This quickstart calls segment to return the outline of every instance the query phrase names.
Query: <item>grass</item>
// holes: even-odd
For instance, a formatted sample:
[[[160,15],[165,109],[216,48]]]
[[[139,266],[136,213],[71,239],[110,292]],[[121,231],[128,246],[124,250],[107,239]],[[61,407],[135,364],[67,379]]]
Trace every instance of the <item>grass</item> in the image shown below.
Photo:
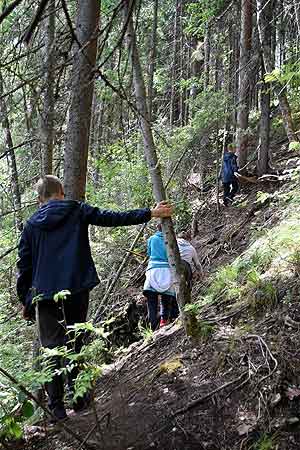
[[[231,263],[221,268],[213,275],[209,286],[196,303],[189,307],[197,314],[203,305],[221,300],[227,300],[233,302],[248,300],[254,312],[270,309],[277,304],[277,291],[273,283],[280,277],[286,277],[289,272],[293,272],[295,276],[300,276],[300,208],[294,200],[299,200],[299,193],[295,194],[296,198],[289,194],[285,196],[294,199],[292,203],[281,210],[282,220],[278,225],[269,230],[264,230],[263,236],[254,240],[248,249]]]

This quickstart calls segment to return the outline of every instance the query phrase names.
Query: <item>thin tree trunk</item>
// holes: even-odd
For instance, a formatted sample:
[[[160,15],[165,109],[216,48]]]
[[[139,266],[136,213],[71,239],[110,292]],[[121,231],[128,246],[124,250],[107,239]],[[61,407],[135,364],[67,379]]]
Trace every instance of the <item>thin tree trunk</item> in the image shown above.
[[[295,11],[295,15],[297,26],[298,32],[299,37],[300,35],[300,5],[298,0],[293,0],[294,7]]]
[[[210,28],[207,26],[206,28],[204,42],[204,89],[208,88],[209,84],[210,67],[209,65],[211,49],[210,44]]]
[[[239,94],[237,116],[237,141],[239,166],[242,167],[247,163],[247,154],[248,138],[247,133],[249,114],[249,97],[251,76],[250,63],[251,50],[252,32],[252,0],[242,0],[241,11],[241,27],[240,50],[239,79]]]
[[[64,160],[64,181],[66,196],[73,199],[84,200],[85,196],[87,165],[92,102],[94,86],[94,70],[96,61],[97,47],[97,37],[99,21],[100,7],[100,2],[96,0],[79,1],[76,30],[76,34],[82,48],[79,49],[77,43],[75,46],[75,52],[73,60],[72,81],[72,91],[71,102],[67,132]]]
[[[126,35],[126,39],[132,63],[133,73],[133,82],[137,108],[139,115],[140,126],[143,138],[145,157],[147,161],[150,173],[155,200],[159,202],[166,199],[166,195],[155,147],[151,126],[149,120],[149,114],[146,99],[146,92],[144,82],[136,41],[132,18],[130,18]],[[179,305],[184,326],[187,334],[192,335],[196,330],[197,320],[185,312],[184,308],[186,304],[190,302],[190,293],[187,287],[186,278],[184,268],[181,263],[179,251],[173,226],[171,219],[163,219],[162,224],[163,232],[167,250],[170,267],[174,274],[177,299]],[[125,0],[124,4],[125,20],[127,22],[132,0]]]
[[[272,1],[268,0],[257,0],[258,22],[259,37],[262,50],[265,68],[266,72],[271,73],[273,70],[273,61],[271,47],[265,44],[267,40],[266,31],[268,24],[271,20],[273,13],[274,6]],[[285,129],[289,142],[298,141],[298,138],[295,132],[291,111],[284,86],[279,81],[274,83],[274,91],[278,98]]]
[[[149,60],[150,60],[149,65],[148,91],[148,102],[149,118],[151,122],[153,118],[153,95],[154,97],[153,82],[156,63],[156,57],[157,37],[157,33],[158,11],[158,0],[154,0],[153,5],[153,20],[152,27],[151,40]]]
[[[171,83],[170,106],[170,126],[172,127],[176,118],[177,119],[176,91],[177,73],[177,62],[178,44],[177,40],[178,36],[179,18],[180,0],[176,0],[176,5],[174,25],[173,42],[173,55],[172,60],[171,79]]]
[[[20,232],[23,226],[22,224],[21,201],[21,196],[20,192],[19,183],[18,173],[15,155],[14,150],[14,146],[12,138],[6,103],[4,98],[1,98],[3,94],[3,81],[2,74],[0,71],[0,117],[4,134],[4,141],[6,148],[8,151],[7,156],[7,160],[9,168],[10,174],[13,203],[13,206],[15,211],[15,221],[16,227]]]
[[[257,174],[259,177],[264,174],[268,173],[269,167],[269,156],[270,134],[270,99],[271,99],[269,87],[264,83],[261,84],[260,101],[261,114],[260,121],[259,144],[258,149],[257,170]],[[264,69],[263,71],[262,71],[264,76]]]
[[[44,110],[42,114],[41,126],[42,142],[42,174],[51,174],[53,170],[54,129],[54,111],[55,101],[54,97],[55,79],[54,69],[55,65],[55,0],[49,0],[47,10],[47,14],[45,36],[46,64],[45,90],[44,101]]]

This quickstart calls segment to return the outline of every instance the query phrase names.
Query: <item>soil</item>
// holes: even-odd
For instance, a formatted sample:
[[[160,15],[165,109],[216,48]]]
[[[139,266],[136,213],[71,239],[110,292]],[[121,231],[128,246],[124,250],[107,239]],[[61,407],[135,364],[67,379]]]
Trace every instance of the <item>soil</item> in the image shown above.
[[[47,437],[43,427],[28,427],[26,441],[22,448],[30,450],[77,450],[83,448],[107,450],[144,450],[148,449],[173,450],[300,450],[300,366],[299,362],[300,308],[297,297],[300,289],[300,280],[295,275],[283,289],[276,305],[255,315],[247,302],[237,305],[221,299],[217,304],[207,305],[201,312],[201,320],[209,323],[211,327],[207,333],[194,340],[187,338],[179,323],[169,325],[154,333],[150,342],[141,341],[131,344],[124,356],[107,366],[96,388],[94,407],[84,413],[70,414],[67,424],[78,436],[77,442],[64,431],[47,428]],[[232,261],[248,247],[253,229],[261,227],[270,228],[279,220],[280,214],[275,204],[271,204],[267,201],[256,204],[257,191],[272,192],[279,189],[288,189],[284,181],[267,181],[262,184],[248,184],[244,186],[235,206],[228,208],[221,207],[220,215],[216,215],[216,204],[209,200],[214,198],[214,190],[208,192],[199,216],[198,233],[193,242],[201,257],[206,275],[194,288],[195,299],[208,281],[208,275],[217,268]],[[294,292],[293,300],[287,304],[282,301],[284,294],[288,289]],[[280,169],[284,169],[290,155],[281,155]],[[132,296],[140,294],[140,286],[129,290]]]

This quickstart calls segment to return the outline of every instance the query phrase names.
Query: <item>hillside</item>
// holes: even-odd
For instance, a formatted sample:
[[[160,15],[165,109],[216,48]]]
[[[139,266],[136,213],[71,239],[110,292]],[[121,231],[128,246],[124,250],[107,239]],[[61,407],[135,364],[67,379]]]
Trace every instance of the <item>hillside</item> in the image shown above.
[[[61,448],[68,450],[83,448],[85,437],[90,448],[115,450],[170,449],[192,450],[201,448],[209,450],[271,449],[290,450],[299,448],[300,395],[299,382],[299,336],[300,314],[299,302],[300,244],[300,202],[298,175],[300,160],[296,154],[284,150],[277,155],[279,180],[245,185],[234,206],[222,210],[216,224],[214,206],[209,200],[213,195],[213,191],[207,192],[205,212],[201,217],[199,232],[194,241],[209,275],[194,287],[195,312],[200,320],[199,339],[186,338],[179,322],[161,329],[146,340],[131,344],[125,355],[106,367],[96,389],[95,400],[98,422],[93,411],[71,416],[67,424],[80,435],[82,447],[66,434],[48,430],[48,449]],[[41,438],[42,428],[31,427],[28,432],[34,434],[29,439],[27,449],[44,448],[45,440]]]

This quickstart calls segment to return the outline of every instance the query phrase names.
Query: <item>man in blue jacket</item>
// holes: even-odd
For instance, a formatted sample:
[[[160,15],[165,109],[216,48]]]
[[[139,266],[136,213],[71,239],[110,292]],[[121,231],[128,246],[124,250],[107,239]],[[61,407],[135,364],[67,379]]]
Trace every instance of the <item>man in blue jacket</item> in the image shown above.
[[[38,181],[37,188],[39,199],[40,207],[27,222],[24,228],[19,245],[19,251],[17,289],[18,296],[23,305],[23,316],[26,320],[31,318],[33,309],[32,299],[37,296],[36,309],[40,340],[43,347],[50,348],[66,345],[66,331],[62,324],[65,320],[67,326],[86,321],[89,301],[89,291],[99,283],[98,277],[91,254],[88,232],[89,225],[94,225],[108,227],[125,226],[139,224],[147,222],[153,217],[170,217],[172,213],[172,207],[166,202],[161,202],[153,209],[146,208],[122,212],[117,212],[99,209],[82,202],[64,199],[64,191],[62,182],[56,177],[51,175],[47,175]],[[64,394],[63,380],[61,375],[55,375],[51,382],[45,384],[49,400],[49,407],[55,417],[59,420],[66,418],[66,413],[63,400]],[[71,293],[64,302],[55,302],[53,298],[55,294],[67,289]],[[80,410],[86,406],[86,399],[78,399],[73,406],[74,410]],[[83,342],[80,338],[75,341],[75,352],[80,352]],[[71,376],[71,387],[79,371],[74,370]],[[57,358],[54,362],[54,368],[59,369],[60,362]]]
[[[237,157],[235,154],[236,152],[236,148],[233,144],[229,144],[224,154],[222,175],[224,192],[223,196],[223,200],[224,206],[230,205],[233,201],[234,197],[239,190],[239,183],[237,178],[234,174],[238,172]]]

